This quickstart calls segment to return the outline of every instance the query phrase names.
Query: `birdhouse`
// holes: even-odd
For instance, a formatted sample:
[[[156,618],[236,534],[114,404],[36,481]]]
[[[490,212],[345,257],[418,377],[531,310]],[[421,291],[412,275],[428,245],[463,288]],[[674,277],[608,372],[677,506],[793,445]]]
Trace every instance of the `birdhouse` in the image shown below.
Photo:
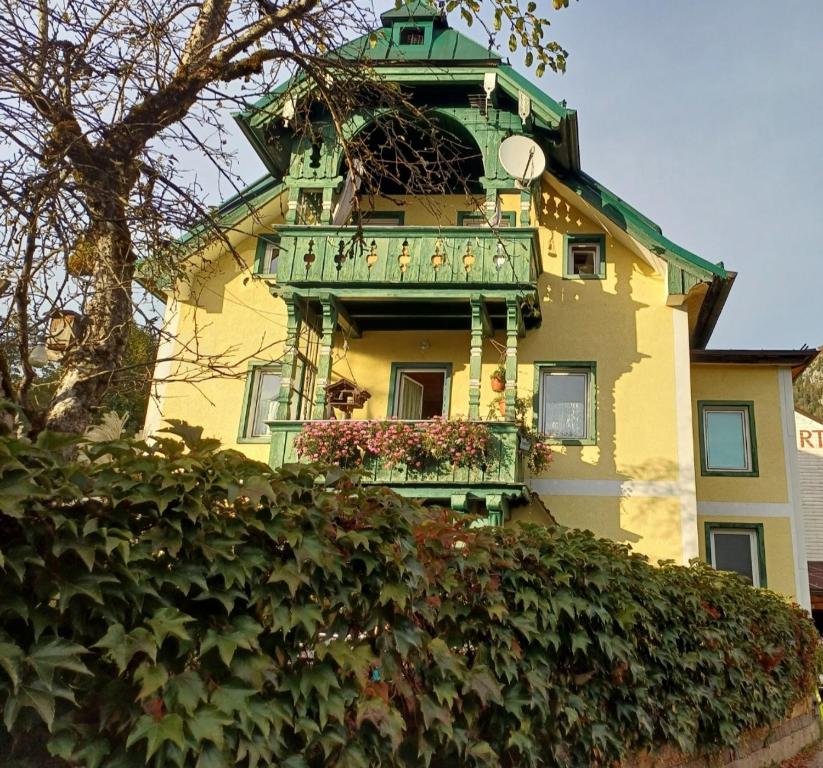
[[[46,346],[47,356],[50,361],[58,361],[62,359],[70,344],[79,339],[81,334],[82,318],[80,314],[67,310],[57,310],[50,315]]]
[[[353,382],[345,378],[342,378],[337,381],[325,387],[327,398],[327,404],[332,407],[343,411],[346,419],[351,419],[352,410],[362,408],[365,403],[371,396],[368,391],[359,387]]]

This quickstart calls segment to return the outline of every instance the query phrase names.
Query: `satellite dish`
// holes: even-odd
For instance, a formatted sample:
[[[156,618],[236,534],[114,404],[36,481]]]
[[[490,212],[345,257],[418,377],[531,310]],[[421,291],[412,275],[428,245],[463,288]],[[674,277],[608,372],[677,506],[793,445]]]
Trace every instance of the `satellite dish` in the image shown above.
[[[523,186],[527,186],[542,174],[545,169],[546,161],[544,153],[538,144],[530,138],[522,135],[513,135],[503,141],[500,145],[498,154],[500,163],[506,172],[517,180]]]

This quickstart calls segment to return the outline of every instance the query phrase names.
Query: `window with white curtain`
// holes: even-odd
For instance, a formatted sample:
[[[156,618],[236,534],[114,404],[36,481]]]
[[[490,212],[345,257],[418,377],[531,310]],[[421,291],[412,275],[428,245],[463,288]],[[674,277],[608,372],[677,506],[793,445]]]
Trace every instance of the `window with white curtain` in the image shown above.
[[[541,370],[539,384],[539,429],[541,433],[562,440],[587,440],[594,439],[592,419],[592,373],[589,366],[578,368],[554,368]]]

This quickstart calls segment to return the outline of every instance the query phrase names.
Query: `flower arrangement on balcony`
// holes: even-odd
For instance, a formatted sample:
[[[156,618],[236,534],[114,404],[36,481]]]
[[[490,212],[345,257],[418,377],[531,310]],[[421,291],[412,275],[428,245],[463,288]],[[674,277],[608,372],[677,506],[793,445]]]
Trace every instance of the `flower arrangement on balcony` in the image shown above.
[[[553,460],[553,452],[549,436],[540,433],[526,424],[526,417],[529,407],[529,398],[517,396],[514,403],[514,421],[519,425],[520,444],[519,448],[526,457],[527,466],[531,474],[535,475],[540,474],[548,468]],[[498,420],[506,415],[505,400],[505,394],[498,394],[489,402],[487,420]]]
[[[402,465],[414,469],[421,469],[432,464],[450,464],[455,467],[483,466],[487,460],[492,434],[488,426],[481,422],[436,417],[430,420],[416,422],[394,421],[364,421],[348,420],[307,422],[295,440],[295,449],[300,458],[337,465],[346,468],[359,467],[378,459],[387,467]]]
[[[520,433],[520,447],[526,456],[528,468],[531,474],[536,475],[540,474],[548,468],[553,460],[553,451],[547,436],[539,433],[529,427],[521,426]]]

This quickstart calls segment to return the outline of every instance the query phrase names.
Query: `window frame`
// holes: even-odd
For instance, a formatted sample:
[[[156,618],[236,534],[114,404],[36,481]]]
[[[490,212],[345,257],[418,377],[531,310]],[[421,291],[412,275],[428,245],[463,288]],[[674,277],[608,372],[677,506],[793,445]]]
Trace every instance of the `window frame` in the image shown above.
[[[427,25],[412,22],[400,25],[397,38],[398,46],[415,48],[421,46],[425,46],[427,42]],[[419,42],[414,42],[404,41],[404,36],[411,33],[417,33],[419,32],[421,36]]]
[[[752,584],[757,588],[768,588],[766,565],[764,527],[762,523],[736,523],[704,522],[704,528],[706,561],[711,567],[716,569],[714,562],[713,536],[717,531],[730,533],[739,532],[747,532],[753,535],[754,545],[751,552],[757,557],[757,562],[753,564],[752,572],[757,574],[757,584]]]
[[[270,247],[280,248],[280,239],[279,235],[273,234],[261,234],[257,239],[255,258],[255,272],[260,275],[264,275],[269,276],[277,274],[277,270],[272,271],[267,268],[267,252]]]
[[[604,234],[566,234],[564,238],[563,271],[563,278],[573,280],[602,280],[606,278],[607,274],[606,239]],[[574,245],[597,245],[599,258],[595,273],[590,275],[574,274],[571,256]]]
[[[392,362],[387,403],[387,419],[394,419],[395,405],[395,400],[398,393],[398,380],[400,371],[435,371],[444,373],[443,398],[443,418],[449,418],[450,401],[452,377],[452,363],[393,362]]]
[[[468,218],[478,218],[486,216],[480,211],[475,210],[473,211],[457,211],[457,226],[462,227],[467,226],[464,221]],[[516,220],[516,213],[511,211],[501,211],[501,220],[507,221],[507,228],[515,228],[517,223]],[[488,228],[487,220],[484,217],[482,221],[478,226]]]
[[[759,477],[759,468],[754,406],[754,401],[710,400],[699,400],[697,404],[699,452],[700,456],[701,475],[709,477]],[[747,440],[749,452],[749,468],[744,470],[738,470],[726,468],[718,469],[710,468],[708,464],[708,447],[706,441],[707,433],[705,417],[705,413],[714,410],[738,410],[746,412],[746,420],[748,428]]]
[[[297,198],[297,206],[295,212],[295,223],[299,225],[308,226],[322,226],[326,224],[324,220],[324,191],[322,187],[300,187]],[[318,204],[317,208],[309,202],[309,198],[315,199]],[[310,217],[314,217],[317,219],[312,221]]]
[[[379,227],[396,226],[401,227],[405,225],[405,211],[391,211],[381,210],[379,211],[360,211],[361,222],[361,226],[366,227]],[[367,217],[374,221],[367,223],[362,220]],[[356,222],[353,220],[351,226],[356,226]]]
[[[542,381],[544,374],[567,372],[578,373],[584,372],[588,373],[587,392],[587,415],[588,435],[584,438],[563,438],[547,437],[550,444],[572,446],[597,446],[598,438],[597,411],[597,361],[539,361],[534,363],[533,414],[533,427],[536,431],[541,432]]]
[[[268,443],[271,439],[271,434],[251,435],[250,432],[254,421],[255,411],[257,404],[257,394],[259,390],[259,378],[261,373],[274,373],[279,376],[281,380],[275,400],[279,397],[279,393],[282,389],[283,372],[281,363],[274,361],[252,361],[248,367],[245,385],[242,410],[237,443]]]

